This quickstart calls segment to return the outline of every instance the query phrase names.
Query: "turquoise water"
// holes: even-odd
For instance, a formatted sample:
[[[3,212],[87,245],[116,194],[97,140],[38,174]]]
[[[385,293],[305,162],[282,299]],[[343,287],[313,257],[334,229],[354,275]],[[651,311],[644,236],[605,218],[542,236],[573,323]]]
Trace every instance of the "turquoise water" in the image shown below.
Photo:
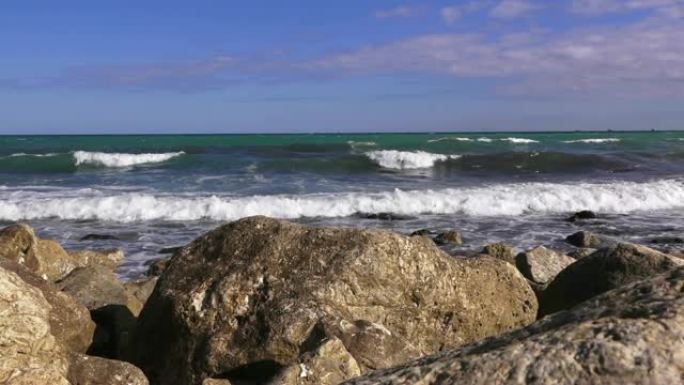
[[[0,222],[29,221],[43,233],[57,238],[71,248],[87,246],[78,240],[83,234],[95,232],[115,233],[121,240],[92,245],[98,247],[122,247],[129,253],[129,263],[121,270],[124,275],[136,274],[144,260],[157,256],[159,248],[182,244],[219,223],[250,215],[268,215],[321,225],[384,227],[407,233],[418,228],[459,228],[470,241],[463,247],[474,249],[489,241],[504,240],[524,248],[538,243],[560,246],[560,239],[575,228],[559,219],[573,211],[592,208],[611,220],[593,223],[602,231],[637,240],[664,232],[679,236],[684,197],[684,132],[623,132],[509,133],[230,135],[79,136],[0,136]],[[370,213],[400,213],[406,220],[390,221],[366,219]]]

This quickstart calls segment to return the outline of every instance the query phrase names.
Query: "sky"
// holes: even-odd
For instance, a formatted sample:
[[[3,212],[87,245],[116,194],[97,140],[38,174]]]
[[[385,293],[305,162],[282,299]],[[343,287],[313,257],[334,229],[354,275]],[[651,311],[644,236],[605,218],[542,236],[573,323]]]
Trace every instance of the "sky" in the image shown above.
[[[157,133],[372,132],[608,130],[684,130],[684,0],[505,0],[421,1],[355,0],[338,1],[126,0],[3,0],[0,4],[0,134]]]

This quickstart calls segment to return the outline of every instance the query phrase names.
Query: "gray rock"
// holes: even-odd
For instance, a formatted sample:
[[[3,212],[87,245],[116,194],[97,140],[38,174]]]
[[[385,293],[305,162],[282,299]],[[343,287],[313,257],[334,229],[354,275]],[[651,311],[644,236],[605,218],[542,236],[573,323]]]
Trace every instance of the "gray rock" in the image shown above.
[[[543,246],[539,246],[531,250],[521,253],[516,256],[516,266],[525,277],[534,282],[540,284],[544,284],[550,282],[557,274],[575,261],[574,259],[546,248]]]
[[[262,217],[252,217],[227,224],[199,238],[174,255],[140,315],[136,337],[136,362],[155,384],[200,384],[206,377],[233,380],[235,373],[260,373],[264,382],[283,368],[298,364],[302,354],[321,345],[323,341],[334,338],[341,340],[354,359],[363,361],[367,367],[383,367],[388,357],[371,356],[369,342],[378,343],[391,352],[400,344],[408,346],[420,355],[459,345],[528,324],[536,318],[536,297],[525,280],[513,266],[489,257],[461,260],[450,257],[424,237],[409,237],[382,230],[315,228]],[[353,325],[346,334],[333,326]],[[378,331],[386,332],[396,338],[384,338]],[[359,338],[354,338],[354,330],[359,330]]]
[[[445,231],[438,234],[434,239],[435,243],[439,245],[444,245],[448,244],[455,245],[459,245],[463,244],[463,240],[461,234],[457,231],[452,230],[448,231]]]
[[[489,339],[455,350],[427,357],[390,369],[373,372],[344,383],[344,385],[394,385],[423,384],[455,385],[460,384],[485,385],[521,385],[525,384],[552,385],[600,384],[606,385],[641,384],[683,384],[682,361],[684,354],[684,267],[670,273],[610,291],[569,311],[557,313],[527,327],[496,338]]]
[[[579,231],[567,237],[565,241],[574,246],[582,248],[596,248],[605,247],[616,244],[617,242],[609,239],[587,231]]]

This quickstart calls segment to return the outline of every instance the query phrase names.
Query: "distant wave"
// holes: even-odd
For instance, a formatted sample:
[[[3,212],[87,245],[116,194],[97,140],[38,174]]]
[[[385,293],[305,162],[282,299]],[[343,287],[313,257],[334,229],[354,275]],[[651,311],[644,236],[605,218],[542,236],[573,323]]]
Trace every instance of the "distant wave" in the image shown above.
[[[563,141],[563,143],[587,143],[592,144],[609,143],[620,142],[621,140],[617,138],[591,138],[587,139],[582,139]]]
[[[539,141],[534,140],[525,138],[507,137],[509,138],[505,138],[499,139],[502,141],[506,141],[517,144],[522,144],[539,143]]]
[[[11,158],[22,157],[51,157],[61,155],[58,153],[47,153],[43,154],[23,153],[15,153],[8,156],[6,157],[13,157]]]
[[[375,142],[371,141],[353,141],[349,140],[351,141],[347,141],[347,145],[348,144],[351,146],[375,146],[376,144]]]
[[[459,141],[468,142],[473,140],[471,138],[463,137],[440,137],[440,138],[428,140],[429,144],[430,143],[445,141]]]
[[[524,144],[539,143],[539,141],[531,139],[525,138],[510,137],[504,138],[495,138],[481,137],[474,140],[478,142],[491,143],[495,141],[504,141],[516,144]],[[473,139],[465,137],[442,137],[440,138],[428,140],[429,144],[430,143],[445,141],[459,141],[468,142],[473,141]]]
[[[684,207],[684,182],[675,179],[640,183],[631,182],[562,184],[550,183],[501,184],[484,187],[441,189],[437,190],[397,190],[374,193],[349,193],[294,195],[261,195],[241,197],[199,196],[168,196],[145,193],[104,193],[100,191],[75,191],[70,195],[64,191],[15,194],[0,200],[0,220],[26,220],[52,217],[71,220],[94,219],[122,222],[171,220],[176,221],[208,219],[217,220],[232,220],[247,216],[262,215],[284,218],[317,217],[344,217],[360,212],[368,213],[391,212],[404,215],[437,214],[461,214],[475,216],[512,216],[534,213],[562,213],[587,209],[606,213],[628,213],[638,211],[659,210]]]
[[[127,167],[144,164],[165,162],[175,157],[183,155],[185,152],[157,153],[145,153],[139,154],[117,153],[91,152],[83,151],[77,151],[72,154],[75,160],[76,166],[83,165],[90,165],[108,167]]]
[[[379,165],[384,168],[401,170],[404,169],[416,169],[429,168],[433,167],[436,162],[459,158],[461,156],[455,155],[451,155],[435,154],[423,151],[416,151],[412,152],[408,151],[386,150],[379,150],[365,153],[368,157]]]

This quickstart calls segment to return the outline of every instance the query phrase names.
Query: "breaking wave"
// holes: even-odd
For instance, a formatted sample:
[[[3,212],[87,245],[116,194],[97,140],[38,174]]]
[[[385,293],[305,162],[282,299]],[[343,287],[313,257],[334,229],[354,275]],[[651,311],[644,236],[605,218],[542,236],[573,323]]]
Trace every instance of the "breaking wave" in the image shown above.
[[[83,165],[90,165],[104,167],[127,167],[144,164],[165,162],[171,159],[185,154],[183,151],[167,153],[145,153],[139,154],[117,153],[92,152],[84,151],[77,151],[73,153],[76,166]]]
[[[607,143],[611,143],[620,142],[621,140],[617,138],[590,138],[588,139],[582,139],[563,141],[563,143],[585,143],[594,144]]]
[[[345,217],[359,212],[370,213],[390,212],[405,215],[436,214],[461,214],[473,216],[510,216],[541,213],[562,213],[583,210],[590,210],[607,213],[622,213],[679,208],[684,207],[684,181],[668,179],[643,183],[629,182],[564,184],[556,183],[539,183],[505,184],[479,187],[432,190],[399,190],[371,193],[350,193],[294,195],[260,195],[240,197],[216,196],[174,196],[137,192],[119,193],[88,189],[56,192],[28,191],[21,193],[15,191],[0,200],[0,220],[25,220],[45,218],[56,218],[74,220],[95,219],[119,222],[152,221],[231,220],[254,215],[264,215],[283,218],[322,217]]]
[[[461,156],[455,155],[434,154],[423,151],[416,151],[412,152],[408,151],[385,150],[365,152],[366,156],[383,168],[403,170],[406,169],[416,169],[429,168],[433,167],[436,162],[459,158]]]

